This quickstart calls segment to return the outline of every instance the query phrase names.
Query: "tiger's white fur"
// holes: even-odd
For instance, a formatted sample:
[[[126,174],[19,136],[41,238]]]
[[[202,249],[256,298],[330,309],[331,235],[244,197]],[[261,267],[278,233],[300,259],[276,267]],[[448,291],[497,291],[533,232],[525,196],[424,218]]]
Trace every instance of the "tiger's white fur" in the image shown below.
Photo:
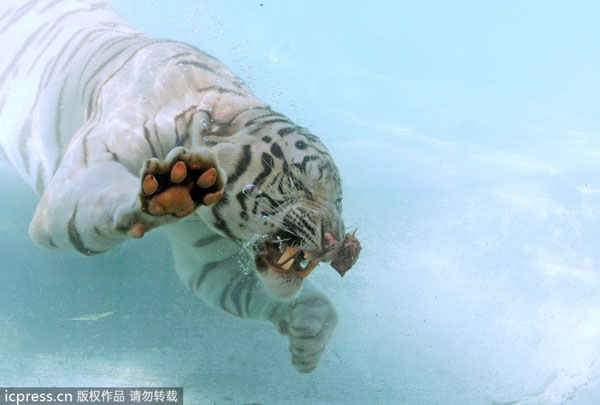
[[[341,186],[336,166],[318,138],[258,100],[244,82],[213,57],[189,45],[173,41],[150,38],[128,26],[106,3],[80,0],[53,0],[5,1],[0,6],[0,40],[4,49],[0,64],[0,151],[42,197],[30,227],[31,238],[41,246],[75,251],[87,255],[105,252],[129,238],[132,225],[141,222],[148,229],[163,227],[170,238],[178,275],[205,303],[244,318],[273,321],[279,332],[289,337],[293,364],[301,373],[313,371],[338,320],[334,308],[326,295],[297,275],[276,273],[257,260],[251,272],[240,269],[240,259],[248,255],[258,236],[274,237],[283,229],[293,236],[297,247],[319,253],[324,246],[323,233],[328,231],[341,241],[344,231],[341,212]],[[187,151],[216,162],[220,177],[227,180],[222,200],[212,207],[201,206],[183,219],[170,215],[151,215],[142,209],[140,201],[140,173],[154,161],[171,162]],[[323,252],[322,259],[331,261],[331,254]]]

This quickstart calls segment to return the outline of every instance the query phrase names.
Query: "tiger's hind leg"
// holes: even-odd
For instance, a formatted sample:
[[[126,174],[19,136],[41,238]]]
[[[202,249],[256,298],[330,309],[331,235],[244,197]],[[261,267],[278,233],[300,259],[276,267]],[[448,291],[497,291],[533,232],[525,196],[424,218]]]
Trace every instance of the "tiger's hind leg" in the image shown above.
[[[300,294],[293,301],[281,301],[271,320],[275,325],[279,333],[288,337],[292,364],[300,373],[310,373],[316,368],[325,350],[330,338],[338,323],[337,313],[330,299],[320,290],[306,280]]]
[[[308,280],[303,281],[303,286],[297,297],[289,300],[283,300],[272,297],[261,282],[252,264],[251,257],[236,244],[227,238],[216,235],[203,223],[192,218],[164,227],[170,240],[175,262],[176,271],[181,280],[199,297],[212,308],[223,310],[233,315],[246,319],[269,321],[274,324],[278,332],[288,338],[292,364],[299,372],[306,373],[312,372],[318,365],[338,321],[336,311],[332,302],[325,294]]]

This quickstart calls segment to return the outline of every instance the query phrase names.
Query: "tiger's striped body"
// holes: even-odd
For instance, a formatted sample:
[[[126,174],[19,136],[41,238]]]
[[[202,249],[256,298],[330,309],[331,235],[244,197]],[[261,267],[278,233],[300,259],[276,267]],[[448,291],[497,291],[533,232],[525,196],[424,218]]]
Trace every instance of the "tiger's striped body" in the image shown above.
[[[339,241],[345,230],[340,215],[341,190],[338,170],[318,138],[258,100],[243,81],[214,58],[187,44],[147,37],[128,26],[105,3],[76,0],[34,0],[22,2],[3,2],[0,6],[0,39],[4,49],[0,64],[0,151],[42,197],[30,228],[31,237],[41,246],[75,251],[87,255],[105,252],[132,236],[132,229],[165,228],[171,240],[178,274],[185,283],[208,304],[244,318],[270,320],[290,339],[293,363],[299,371],[313,371],[336,324],[336,313],[327,297],[292,271],[273,270],[256,250],[257,240],[268,240],[268,246],[289,244],[306,252],[306,256],[328,261],[332,256],[329,240]],[[212,162],[225,184],[220,202],[211,206],[201,205],[183,218],[173,214],[159,215],[145,209],[140,176],[161,162],[172,166],[185,156]],[[249,255],[256,259],[250,270],[240,268],[240,258]],[[286,242],[281,240],[282,229],[290,239]]]

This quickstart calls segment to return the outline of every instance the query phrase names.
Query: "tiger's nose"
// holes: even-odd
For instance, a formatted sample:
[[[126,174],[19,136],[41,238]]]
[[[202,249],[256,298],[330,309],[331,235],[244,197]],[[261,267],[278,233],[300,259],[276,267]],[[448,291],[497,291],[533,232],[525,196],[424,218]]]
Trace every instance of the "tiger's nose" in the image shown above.
[[[323,251],[327,251],[333,249],[334,249],[339,246],[340,242],[340,241],[335,238],[331,232],[325,232],[323,235],[322,243],[322,247]]]

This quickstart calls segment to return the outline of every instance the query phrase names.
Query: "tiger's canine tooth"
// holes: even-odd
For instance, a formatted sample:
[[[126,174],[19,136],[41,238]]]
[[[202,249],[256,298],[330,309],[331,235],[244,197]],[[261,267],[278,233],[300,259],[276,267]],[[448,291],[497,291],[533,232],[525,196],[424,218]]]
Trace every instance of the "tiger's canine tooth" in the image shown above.
[[[282,268],[286,270],[289,270],[293,263],[294,263],[294,259],[291,259],[286,262],[286,263],[281,265],[281,269]]]
[[[303,270],[297,271],[296,270],[296,274],[302,278],[304,278],[308,276],[312,271],[319,263],[320,262],[315,262],[311,261]]]
[[[292,247],[287,247],[283,254],[281,256],[277,261],[277,264],[280,265],[286,262],[298,252],[298,249],[296,249]]]

